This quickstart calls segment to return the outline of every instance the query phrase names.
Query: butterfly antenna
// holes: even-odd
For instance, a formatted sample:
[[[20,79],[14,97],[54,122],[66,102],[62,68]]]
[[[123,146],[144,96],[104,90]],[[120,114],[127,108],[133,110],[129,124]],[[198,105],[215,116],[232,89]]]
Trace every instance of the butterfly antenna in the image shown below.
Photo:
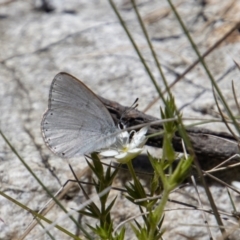
[[[124,129],[126,126],[128,121],[126,121],[124,122],[123,118],[132,110],[137,108],[138,106],[138,102],[139,98],[136,98],[132,105],[127,109],[123,112],[119,120],[118,125],[120,128],[120,129]]]

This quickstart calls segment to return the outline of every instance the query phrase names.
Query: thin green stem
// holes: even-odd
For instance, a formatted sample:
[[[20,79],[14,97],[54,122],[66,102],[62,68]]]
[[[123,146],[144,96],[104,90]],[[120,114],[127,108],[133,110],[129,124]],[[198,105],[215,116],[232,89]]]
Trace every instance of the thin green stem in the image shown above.
[[[164,81],[165,87],[169,95],[170,95],[170,87],[169,89],[168,84],[164,74],[160,63],[158,59],[155,51],[149,37],[146,29],[143,22],[138,10],[136,4],[135,0],[131,0],[132,3],[139,22],[145,37],[147,41],[148,45],[156,64],[159,71],[159,73],[163,80]],[[161,91],[160,96],[163,100],[164,98],[163,91],[162,93]]]
[[[23,159],[14,148],[6,137],[0,129],[0,134],[3,138],[12,151],[17,157],[25,167],[31,174],[35,179],[42,187],[48,194],[58,205],[66,214],[67,212],[67,211],[64,207],[54,196],[48,189],[41,181],[31,169]],[[90,237],[90,236],[78,222],[71,216],[70,217],[70,218],[75,224],[77,226],[88,236]]]
[[[197,55],[208,76],[211,81],[212,84],[216,90],[219,96],[222,101],[224,106],[233,122],[234,122],[235,129],[240,133],[240,128],[237,122],[224,97],[216,82],[206,64],[204,58],[200,53],[189,32],[183,22],[181,18],[176,9],[172,3],[171,0],[167,0],[173,11],[183,30],[192,46],[193,49]]]
[[[187,147],[190,147],[192,153],[194,157],[194,162],[196,166],[197,170],[198,173],[201,179],[207,195],[213,211],[217,222],[220,227],[221,225],[220,230],[224,236],[225,232],[224,228],[221,228],[223,225],[222,221],[218,212],[218,210],[215,204],[211,193],[208,187],[204,178],[198,161],[193,151],[188,137],[185,130],[183,126],[179,129],[181,131],[179,131],[185,142]],[[191,44],[197,55],[204,68],[212,83],[221,97],[222,95],[215,81],[207,67],[205,63],[204,59],[200,54],[197,48],[182,20],[176,9],[172,3],[171,0],[167,0],[173,11],[183,30]],[[234,123],[236,123],[236,121],[234,118],[232,113],[230,113],[230,117],[231,116]],[[226,105],[229,112],[231,112],[226,103],[224,99],[224,105]],[[238,130],[240,133],[239,129]]]
[[[137,178],[137,177],[132,164],[132,161],[128,161],[127,164],[129,171],[132,177],[136,188],[137,188],[138,192],[142,192],[142,188],[138,179]]]
[[[168,200],[169,195],[170,193],[168,189],[164,189],[161,199],[161,201],[158,205],[154,211],[153,216],[154,220],[151,222],[153,223],[150,228],[149,234],[149,238],[147,239],[151,239],[154,240],[154,234],[157,229],[157,227],[163,215],[164,209]]]
[[[125,23],[118,11],[116,7],[116,6],[112,0],[109,0],[109,2],[114,11],[118,18],[122,26],[126,33],[134,48],[141,61],[144,66],[145,69],[154,85],[159,95],[165,103],[164,97],[163,99],[162,96],[163,96],[162,92],[155,79],[145,60],[140,52],[140,51],[131,34],[127,28]]]
[[[0,195],[17,205],[29,212],[34,216],[37,217],[42,220],[48,223],[48,224],[52,224],[52,221],[51,221],[40,214],[36,212],[19,202],[12,198],[6,194],[4,192],[0,191]],[[81,240],[81,238],[80,238],[75,235],[74,235],[70,232],[58,225],[55,225],[55,227],[61,231],[74,239],[79,240]]]

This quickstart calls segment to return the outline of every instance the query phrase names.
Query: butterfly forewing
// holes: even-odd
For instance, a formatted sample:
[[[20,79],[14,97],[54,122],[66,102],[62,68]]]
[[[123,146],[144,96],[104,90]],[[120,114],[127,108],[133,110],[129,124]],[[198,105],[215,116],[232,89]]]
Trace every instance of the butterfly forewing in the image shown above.
[[[46,113],[44,114],[41,125],[44,139],[46,143],[53,152],[62,157],[66,157],[68,158],[83,155],[109,146],[116,141],[116,136],[112,135],[117,129],[110,114],[106,108],[96,95],[81,82],[74,77],[66,73],[60,73],[55,76],[50,89],[48,109]]]

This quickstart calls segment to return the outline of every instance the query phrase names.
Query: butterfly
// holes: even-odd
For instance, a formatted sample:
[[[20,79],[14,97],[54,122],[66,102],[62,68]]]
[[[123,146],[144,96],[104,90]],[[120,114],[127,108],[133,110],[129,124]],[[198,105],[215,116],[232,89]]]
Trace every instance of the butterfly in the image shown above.
[[[82,82],[68,73],[61,72],[56,75],[53,80],[50,88],[49,97],[48,108],[42,118],[41,127],[44,141],[51,151],[60,157],[67,158],[75,157],[90,153],[101,149],[106,148],[115,143],[117,134],[116,134],[119,130],[116,126],[110,114],[105,106],[97,96]]]

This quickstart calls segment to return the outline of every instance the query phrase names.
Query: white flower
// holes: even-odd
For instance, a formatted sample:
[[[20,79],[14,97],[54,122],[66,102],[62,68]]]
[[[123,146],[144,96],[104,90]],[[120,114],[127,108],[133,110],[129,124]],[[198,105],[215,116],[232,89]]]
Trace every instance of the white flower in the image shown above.
[[[147,140],[146,136],[144,135],[147,133],[148,127],[143,127],[137,132],[132,130],[129,134],[126,130],[118,135],[115,144],[110,147],[110,149],[101,152],[100,155],[107,157],[114,157],[118,162],[122,163],[126,163],[136,157],[136,156],[140,154],[143,149],[144,148],[142,148]],[[130,141],[130,137],[133,133],[133,137]]]

